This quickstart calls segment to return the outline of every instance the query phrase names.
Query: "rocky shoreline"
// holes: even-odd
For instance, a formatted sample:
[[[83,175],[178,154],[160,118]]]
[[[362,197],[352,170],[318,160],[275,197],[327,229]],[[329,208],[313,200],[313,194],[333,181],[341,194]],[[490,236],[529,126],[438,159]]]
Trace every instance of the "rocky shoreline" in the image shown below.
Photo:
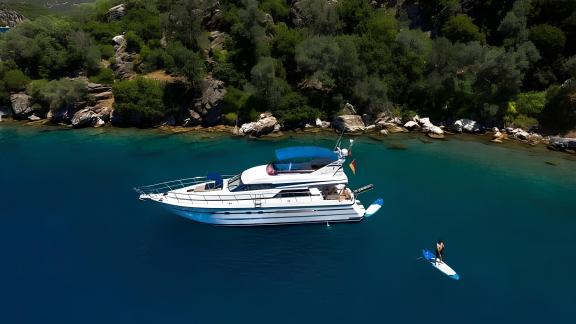
[[[396,133],[419,133],[436,140],[442,140],[449,136],[462,133],[491,136],[491,142],[500,143],[507,141],[516,141],[530,145],[545,145],[552,150],[576,154],[576,138],[544,135],[519,128],[508,127],[504,128],[486,127],[477,121],[469,119],[459,119],[451,123],[442,122],[435,125],[428,117],[415,116],[406,120],[389,112],[382,112],[375,117],[367,115],[358,115],[355,108],[348,103],[341,114],[335,117],[331,122],[319,119],[296,130],[312,131],[317,130],[326,130],[338,133],[345,133],[353,136],[366,135],[383,137]],[[56,125],[75,128],[113,126],[123,127],[138,125],[125,120],[120,120],[114,114],[114,95],[110,85],[93,83],[81,78],[85,85],[89,100],[52,110],[45,114],[36,114],[29,95],[23,92],[10,94],[11,107],[0,107],[0,121],[8,119],[31,122],[38,124]],[[220,81],[209,78],[204,81],[202,94],[186,119],[179,123],[174,117],[164,121],[154,127],[179,129],[178,133],[193,130],[224,132],[240,136],[263,137],[261,136],[275,137],[282,136],[282,132],[295,130],[284,128],[279,119],[267,112],[260,114],[258,120],[244,123],[233,126],[222,124],[222,102],[226,91]]]
[[[471,136],[481,141],[490,142],[496,145],[504,143],[531,146],[544,146],[550,150],[576,154],[576,138],[567,138],[555,136],[545,136],[517,128],[484,128],[478,122],[467,119],[461,119],[448,126],[444,125],[437,126],[431,123],[429,119],[416,116],[404,122],[401,118],[388,116],[382,114],[372,123],[366,124],[359,115],[341,115],[336,117],[332,123],[318,119],[314,124],[307,124],[304,128],[286,130],[282,128],[277,119],[269,113],[262,113],[258,121],[243,124],[239,126],[222,125],[206,126],[189,126],[164,124],[145,129],[177,134],[190,133],[208,133],[255,138],[281,138],[298,134],[326,134],[337,135],[343,132],[348,136],[365,136],[379,140],[404,135],[421,135],[431,138],[428,140],[420,139],[429,143],[436,140],[442,141],[454,137]],[[36,127],[77,128],[90,127],[110,129],[126,129],[126,127],[116,127],[111,121],[113,110],[96,105],[79,110],[74,116],[69,124],[62,123],[56,124],[47,119],[35,118],[24,120],[1,118],[2,113],[0,110],[0,122],[7,125]],[[100,115],[104,111],[104,116]]]

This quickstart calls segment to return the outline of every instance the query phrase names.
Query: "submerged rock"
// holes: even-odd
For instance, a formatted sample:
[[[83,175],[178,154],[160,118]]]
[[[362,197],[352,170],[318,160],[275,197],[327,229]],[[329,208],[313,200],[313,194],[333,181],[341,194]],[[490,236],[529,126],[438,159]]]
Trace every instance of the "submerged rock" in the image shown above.
[[[360,115],[342,115],[335,117],[332,126],[336,129],[340,131],[355,133],[359,132],[363,132],[366,128],[366,127]]]

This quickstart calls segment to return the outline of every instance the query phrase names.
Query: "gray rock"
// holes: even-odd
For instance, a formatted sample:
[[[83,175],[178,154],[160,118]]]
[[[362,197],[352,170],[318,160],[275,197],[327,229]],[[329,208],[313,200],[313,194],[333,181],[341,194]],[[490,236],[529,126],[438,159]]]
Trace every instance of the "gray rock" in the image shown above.
[[[27,120],[32,121],[37,121],[42,119],[34,114],[33,114],[27,118],[29,119]]]
[[[98,101],[100,100],[104,100],[109,99],[113,97],[113,92],[109,91],[105,91],[107,92],[104,92],[93,94],[94,98]]]
[[[320,118],[316,118],[315,122],[315,126],[317,127],[324,128],[329,128],[330,126],[330,122],[324,121],[323,122]]]
[[[91,83],[87,83],[86,88],[89,94],[94,94],[106,92],[110,92],[111,90],[111,86],[101,84]]]
[[[3,8],[1,9],[0,10],[0,26],[7,26],[12,28],[26,19],[23,15],[14,10]]]
[[[481,125],[477,122],[473,120],[467,119],[460,119],[456,121],[455,121],[452,128],[456,131],[458,132],[462,132],[475,133],[480,132],[482,129]]]
[[[352,104],[348,103],[347,102],[344,106],[343,110],[346,115],[356,115],[357,113],[355,108]]]
[[[420,126],[416,121],[412,120],[411,120],[407,122],[403,125],[403,127],[408,129],[419,128]]]
[[[30,100],[30,96],[22,93],[11,94],[10,99],[11,101],[13,114],[16,119],[24,119],[28,117],[33,112],[33,108],[31,107]]]
[[[569,138],[555,137],[551,137],[549,143],[548,148],[555,150],[565,151],[566,150],[576,150],[576,138]]]
[[[203,125],[209,126],[217,124],[220,121],[222,113],[222,106],[224,97],[226,93],[224,82],[219,80],[208,77],[202,81],[201,87],[202,91],[202,97],[196,101],[194,105],[194,110],[201,116]]]
[[[127,41],[123,35],[119,35],[112,38],[112,40],[117,44],[113,47],[115,48],[114,64],[111,65],[117,79],[129,79],[135,76],[133,59],[133,55],[127,52]]]
[[[213,50],[222,50],[226,37],[227,34],[219,31],[211,31],[209,35],[210,45],[210,49]]]
[[[361,116],[357,115],[341,115],[334,118],[332,125],[332,127],[340,131],[349,132],[363,132],[366,128]]]
[[[195,111],[190,109],[189,111],[188,109],[188,114],[189,115],[184,118],[183,126],[186,127],[190,127],[197,126],[202,124],[202,118],[199,113]]]
[[[268,134],[274,131],[278,131],[280,129],[278,121],[275,117],[270,114],[261,114],[259,120],[255,122],[247,123],[244,124],[240,127],[239,132],[240,135],[245,135],[260,136]]]
[[[530,136],[530,133],[522,129],[518,129],[520,128],[513,130],[512,133],[514,138],[520,140],[528,140]]]
[[[98,127],[103,126],[106,122],[110,120],[112,108],[104,105],[97,105],[93,107],[87,107],[76,112],[73,116],[71,123],[74,128],[93,127]]]
[[[440,127],[433,125],[432,125],[424,128],[425,132],[426,132],[430,135],[431,134],[439,135],[443,135],[444,133],[444,132]]]
[[[126,8],[125,4],[120,4],[109,9],[108,12],[108,21],[110,22],[119,20],[126,15]]]
[[[220,26],[220,22],[223,16],[223,14],[221,10],[220,9],[220,3],[219,1],[215,1],[212,6],[211,8],[207,9],[204,13],[202,23],[204,27],[205,25],[206,30],[217,30]]]

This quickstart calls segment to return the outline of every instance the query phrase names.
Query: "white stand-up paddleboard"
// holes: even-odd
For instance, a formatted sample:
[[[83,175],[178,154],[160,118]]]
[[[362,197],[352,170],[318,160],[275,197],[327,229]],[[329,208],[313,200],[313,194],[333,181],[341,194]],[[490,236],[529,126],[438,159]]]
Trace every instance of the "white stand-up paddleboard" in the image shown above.
[[[365,213],[365,217],[369,217],[373,215],[380,210],[384,202],[382,198],[379,198],[367,208]]]
[[[431,263],[431,265],[451,278],[455,280],[459,280],[459,275],[449,266],[445,263],[441,261],[437,261],[434,253],[426,249],[423,250],[423,255],[424,259],[425,259]]]

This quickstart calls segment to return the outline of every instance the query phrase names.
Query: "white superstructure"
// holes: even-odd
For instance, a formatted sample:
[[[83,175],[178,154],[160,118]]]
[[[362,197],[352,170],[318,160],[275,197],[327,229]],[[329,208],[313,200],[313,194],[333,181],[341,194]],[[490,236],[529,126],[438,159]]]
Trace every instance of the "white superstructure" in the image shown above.
[[[365,208],[356,198],[356,193],[347,187],[348,179],[343,169],[348,150],[338,148],[334,151],[317,147],[291,147],[276,151],[277,162],[253,167],[235,176],[223,176],[212,174],[206,177],[200,177],[171,181],[149,186],[135,188],[140,194],[140,199],[153,201],[161,204],[178,215],[200,222],[222,225],[263,225],[360,221],[365,216]]]

